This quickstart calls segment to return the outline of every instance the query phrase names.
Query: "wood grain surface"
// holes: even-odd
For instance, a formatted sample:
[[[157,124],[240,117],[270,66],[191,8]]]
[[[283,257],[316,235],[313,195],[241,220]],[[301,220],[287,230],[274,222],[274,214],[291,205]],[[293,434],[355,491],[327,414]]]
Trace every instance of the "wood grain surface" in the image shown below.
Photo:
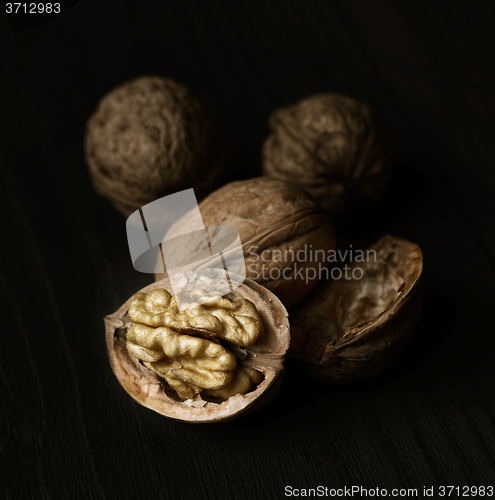
[[[421,499],[424,486],[495,486],[495,394],[493,305],[495,298],[494,164],[495,152],[495,14],[492,2],[448,2],[441,8],[429,1],[406,2],[337,0],[281,1],[79,1],[67,14],[25,30],[12,32],[7,18],[2,17],[0,178],[1,202],[0,286],[3,295],[0,358],[0,499],[252,499],[285,498],[285,487],[302,488],[360,486],[367,488],[416,488]],[[377,110],[395,144],[395,170],[384,200],[350,227],[338,227],[339,245],[363,248],[388,233],[419,243],[425,258],[425,298],[416,337],[392,368],[372,379],[349,385],[327,385],[304,378],[289,364],[281,392],[267,407],[238,420],[217,425],[189,425],[164,418],[137,404],[123,391],[111,371],[106,354],[103,319],[154,277],[134,271],[128,252],[124,219],[91,189],[82,149],[85,123],[100,97],[116,84],[142,74],[168,75],[185,84],[211,108],[230,156],[225,181],[259,175],[261,144],[268,133],[267,116],[276,108],[318,91],[338,91],[361,99]]]

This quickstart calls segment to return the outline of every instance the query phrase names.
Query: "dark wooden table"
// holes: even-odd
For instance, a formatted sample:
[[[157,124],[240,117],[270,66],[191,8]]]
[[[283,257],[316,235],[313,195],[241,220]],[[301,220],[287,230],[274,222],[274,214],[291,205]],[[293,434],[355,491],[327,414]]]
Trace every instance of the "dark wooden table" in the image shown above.
[[[325,0],[293,1],[80,1],[56,20],[12,32],[7,17],[2,17],[1,169],[2,231],[0,285],[3,292],[0,355],[0,499],[184,498],[284,498],[286,486],[304,488],[415,488],[422,499],[424,487],[450,486],[495,486],[495,392],[493,311],[495,295],[494,167],[495,149],[495,14],[491,2],[448,2],[443,10],[427,0],[414,2]],[[153,278],[133,270],[127,247],[124,219],[94,192],[89,182],[82,149],[85,121],[102,95],[121,81],[149,72],[172,77],[185,84],[211,107],[229,152],[229,169],[224,181],[260,175],[260,147],[268,132],[267,115],[274,109],[318,91],[338,91],[360,98],[375,108],[392,136],[396,152],[395,169],[389,190],[377,209],[348,228],[338,228],[342,242],[365,245],[388,233],[419,243],[425,257],[425,294],[422,314],[413,343],[392,367],[374,379],[348,385],[333,386],[312,382],[291,369],[278,396],[267,407],[242,419],[219,425],[189,425],[166,419],[136,404],[121,388],[108,366],[102,319]]]

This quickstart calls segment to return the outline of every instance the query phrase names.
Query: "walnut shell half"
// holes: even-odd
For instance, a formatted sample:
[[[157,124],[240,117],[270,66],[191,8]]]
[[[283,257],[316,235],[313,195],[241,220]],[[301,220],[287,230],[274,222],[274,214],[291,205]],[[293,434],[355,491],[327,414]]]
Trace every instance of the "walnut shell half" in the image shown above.
[[[316,285],[320,276],[327,266],[326,253],[335,248],[335,236],[333,227],[326,213],[318,206],[313,198],[295,184],[265,177],[232,182],[224,186],[207,196],[198,206],[205,226],[229,226],[237,229],[242,245],[246,267],[246,276],[275,292],[285,306],[289,308],[301,301]],[[173,238],[178,234],[182,234],[190,224],[188,213],[172,226],[166,235],[165,240]],[[166,276],[161,273],[155,273],[156,279],[162,279]],[[161,265],[161,256],[157,261]],[[210,266],[211,262],[204,264]]]
[[[206,423],[230,420],[260,407],[269,402],[277,393],[283,379],[285,354],[290,344],[290,329],[286,309],[274,294],[262,286],[247,279],[241,284],[236,276],[230,275],[230,282],[237,287],[233,293],[248,299],[255,305],[263,324],[264,332],[254,345],[242,349],[229,344],[225,347],[235,354],[241,367],[250,367],[263,374],[263,378],[251,392],[228,397],[225,401],[215,402],[198,398],[194,400],[183,400],[153,371],[145,367],[143,363],[128,353],[126,346],[126,334],[131,325],[128,313],[133,297],[128,300],[113,314],[105,317],[107,349],[112,370],[123,387],[136,401],[164,416],[178,420],[196,423]],[[201,284],[201,288],[210,291],[215,291],[224,275],[216,269],[203,271],[190,271],[185,274],[187,280],[182,292],[187,292]],[[146,293],[162,288],[173,291],[167,278],[146,287],[140,291]]]
[[[309,373],[326,382],[345,382],[370,377],[388,367],[398,356],[412,337],[420,313],[422,294],[421,278],[422,272],[422,252],[416,244],[390,236],[385,236],[363,253],[369,259],[362,262],[356,260],[349,265],[348,275],[351,279],[344,278],[320,283],[305,301],[291,312],[292,342],[288,355],[299,361]],[[353,279],[360,276],[359,268],[363,271],[362,279]]]

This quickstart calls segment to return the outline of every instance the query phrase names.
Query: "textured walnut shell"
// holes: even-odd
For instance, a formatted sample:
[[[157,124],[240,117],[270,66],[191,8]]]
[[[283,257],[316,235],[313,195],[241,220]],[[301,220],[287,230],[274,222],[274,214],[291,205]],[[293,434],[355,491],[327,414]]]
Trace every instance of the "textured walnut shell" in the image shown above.
[[[269,118],[271,133],[265,141],[262,152],[263,171],[265,175],[296,183],[312,194],[328,212],[339,220],[346,221],[355,207],[369,207],[380,197],[386,186],[390,171],[390,149],[388,140],[370,108],[365,104],[351,97],[335,93],[321,93],[306,98],[294,104],[274,111]]]
[[[326,268],[327,263],[321,252],[315,258],[297,262],[298,251],[312,250],[314,256],[317,250],[324,250],[324,254],[335,247],[335,239],[333,227],[328,217],[309,195],[296,185],[267,177],[260,177],[247,180],[232,182],[212,193],[199,204],[201,215],[205,226],[233,226],[239,233],[246,264],[246,276],[273,291],[288,308],[301,301],[318,282],[320,267]],[[187,213],[168,232],[164,239],[172,238],[178,230],[183,231],[189,225]],[[311,267],[317,271],[316,276],[311,272],[307,280],[306,269]],[[162,279],[164,275],[156,272],[155,279]],[[276,250],[280,261],[272,259]],[[284,270],[285,277],[280,274]]]
[[[126,216],[142,206],[160,197],[193,187],[200,197],[213,187],[221,172],[222,163],[219,153],[220,149],[217,134],[205,109],[187,88],[171,79],[154,76],[144,76],[117,86],[101,99],[96,110],[88,120],[85,141],[85,153],[91,180],[97,192],[111,201],[115,208]]]
[[[207,402],[203,407],[193,407],[180,400],[164,381],[126,351],[126,332],[131,323],[127,315],[128,310],[133,298],[128,299],[114,314],[105,317],[107,349],[112,370],[123,387],[136,401],[160,414],[173,419],[196,423],[207,423],[224,421],[239,417],[268,403],[278,391],[283,379],[285,354],[290,344],[290,329],[286,309],[273,293],[251,280],[245,280],[235,291],[255,304],[264,326],[265,331],[253,346],[239,349],[245,359],[239,362],[260,371],[264,378],[253,391],[246,394],[233,396],[220,403]],[[208,270],[202,274],[201,282],[203,287],[209,290],[215,290],[221,276],[217,270]],[[173,293],[167,278],[148,286],[139,291],[147,293],[161,287]],[[191,281],[197,280],[198,272],[192,271],[187,274]],[[238,283],[235,276],[230,276],[231,282]],[[185,290],[196,285],[185,285]]]
[[[417,245],[399,238],[385,236],[367,250],[376,250],[376,261],[351,263],[350,269],[362,268],[364,274],[362,279],[341,279],[328,282],[322,282],[301,305],[291,312],[292,341],[289,355],[299,361],[309,373],[327,382],[345,382],[370,377],[388,367],[402,351],[412,337],[420,313],[422,293],[421,281],[422,267],[422,253]]]

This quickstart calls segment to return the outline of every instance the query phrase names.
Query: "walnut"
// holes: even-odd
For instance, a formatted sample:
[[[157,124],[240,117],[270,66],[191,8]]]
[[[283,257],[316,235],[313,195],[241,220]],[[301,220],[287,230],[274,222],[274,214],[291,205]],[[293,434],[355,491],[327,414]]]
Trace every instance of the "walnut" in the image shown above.
[[[296,183],[314,196],[325,209],[338,221],[349,222],[352,210],[358,207],[370,207],[377,201],[385,189],[390,173],[390,148],[388,139],[372,111],[367,105],[351,97],[335,93],[321,93],[306,98],[294,104],[274,111],[269,118],[271,133],[264,143],[262,153],[263,171],[265,175]]]
[[[102,98],[87,124],[85,143],[85,153],[91,179],[94,187],[99,194],[110,200],[116,209],[126,216],[142,206],[160,197],[193,187],[200,198],[215,184],[221,173],[222,162],[217,134],[205,109],[187,88],[171,79],[154,76],[143,76],[117,86]]]
[[[205,226],[230,226],[238,231],[244,253],[246,276],[273,291],[288,308],[302,300],[318,282],[320,276],[327,266],[327,252],[335,247],[335,238],[332,225],[328,217],[309,195],[296,185],[267,177],[261,177],[248,180],[233,182],[222,187],[205,198],[198,206]],[[188,213],[170,228],[164,239],[167,240],[185,232],[190,224]],[[205,267],[212,265],[212,260],[198,265]],[[155,279],[163,279],[164,274],[156,272]],[[189,268],[194,269],[197,264],[191,264]]]
[[[421,307],[422,289],[421,283],[422,267],[422,254],[418,245],[395,237],[385,236],[350,264],[340,279],[321,283],[308,297],[305,302],[296,307],[291,316],[291,323],[293,336],[289,354],[311,374],[327,382],[345,382],[372,376],[389,366],[403,350],[413,335]]]
[[[219,389],[206,389],[201,393],[207,397],[215,397],[225,399],[227,399],[231,396],[238,394],[245,394],[253,384],[257,384],[262,380],[262,376],[260,372],[248,366],[241,366],[234,374],[232,381]]]
[[[130,354],[143,361],[147,362],[149,367],[164,377],[170,386],[183,398],[190,398],[199,393],[203,389],[220,389],[231,382],[233,377],[233,371],[236,366],[236,359],[234,355],[221,346],[207,339],[194,337],[178,333],[166,327],[154,328],[139,324],[133,324],[127,333],[127,349]]]
[[[129,317],[133,322],[154,327],[168,327],[180,332],[205,332],[244,347],[254,344],[263,331],[263,326],[253,303],[242,297],[235,300],[214,292],[208,292],[203,289],[197,288],[190,293],[192,302],[186,303],[178,296],[172,296],[166,289],[158,289],[148,293],[136,293],[129,309]]]
[[[284,355],[290,344],[290,334],[287,311],[274,294],[255,282],[232,275],[229,280],[235,290],[226,296],[219,297],[218,291],[223,285],[224,273],[214,269],[203,271],[189,271],[179,296],[170,296],[172,288],[168,279],[149,285],[127,301],[117,312],[105,318],[107,348],[112,369],[124,389],[139,403],[167,417],[190,422],[216,422],[235,418],[268,403],[279,389],[283,376]],[[208,315],[216,318],[222,326],[220,333],[209,327],[213,322],[209,319],[196,328],[190,322],[197,315],[190,312],[199,307],[206,309],[199,316]],[[236,346],[223,332],[235,332]],[[206,300],[201,305],[191,301],[187,307],[183,302],[187,296],[193,301]],[[236,335],[246,326],[244,334]],[[168,324],[158,326],[162,321]],[[151,327],[142,322],[152,323]]]
[[[197,305],[194,303],[184,311],[189,317],[189,323],[196,328],[208,328],[203,324],[207,325],[210,317],[216,318],[222,327],[216,333],[217,337],[231,342],[236,345],[247,347],[253,345],[263,332],[263,326],[256,309],[253,303],[243,297],[233,300],[226,296],[221,296],[217,294],[208,293],[204,290],[200,289],[196,289],[191,292],[191,298],[194,300],[201,300],[201,304]]]

